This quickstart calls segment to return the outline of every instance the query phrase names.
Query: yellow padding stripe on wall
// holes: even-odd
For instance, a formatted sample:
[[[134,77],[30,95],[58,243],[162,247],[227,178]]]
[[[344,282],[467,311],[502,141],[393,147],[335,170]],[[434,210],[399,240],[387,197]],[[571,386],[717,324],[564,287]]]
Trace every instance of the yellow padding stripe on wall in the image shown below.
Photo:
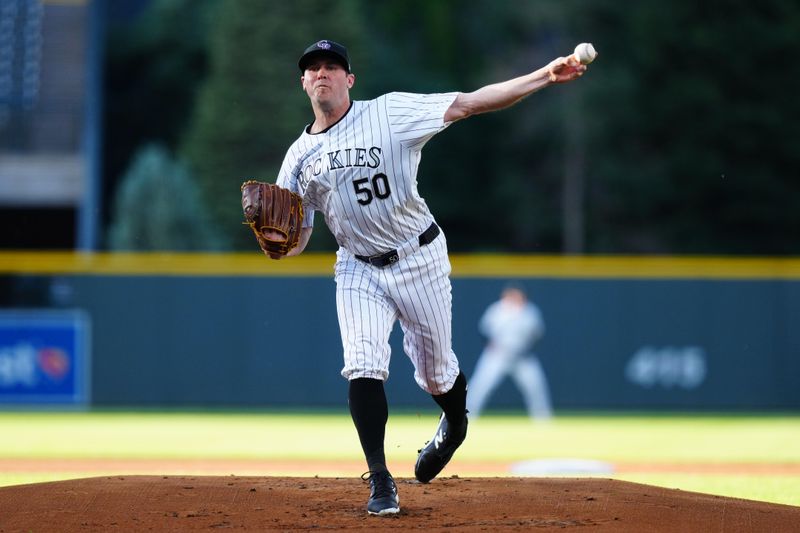
[[[278,261],[271,260],[258,253],[228,254],[181,253],[91,253],[69,252],[36,252],[30,253],[19,252],[15,253],[0,253],[0,273],[29,274],[69,274],[213,276],[255,275],[278,276],[333,275],[334,254],[311,254],[307,257],[290,258]]]
[[[596,278],[687,279],[791,279],[800,280],[800,259],[768,258],[686,257],[653,256],[649,257],[617,256],[552,256],[506,255],[451,256],[454,276],[469,277],[499,276],[506,277]]]
[[[659,279],[755,279],[800,280],[800,259],[790,258],[677,257],[501,255],[490,254],[482,255],[452,254],[453,277],[509,277]],[[307,253],[295,258],[273,261],[257,253],[211,254],[199,253],[91,253],[69,252],[0,252],[0,274],[35,275],[82,274],[111,275],[238,276],[333,276],[334,253]]]

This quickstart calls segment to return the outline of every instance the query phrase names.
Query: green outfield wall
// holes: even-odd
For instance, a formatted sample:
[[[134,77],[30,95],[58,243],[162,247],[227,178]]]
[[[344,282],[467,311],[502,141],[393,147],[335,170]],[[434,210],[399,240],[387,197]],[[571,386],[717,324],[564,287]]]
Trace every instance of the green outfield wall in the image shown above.
[[[800,408],[800,260],[780,259],[489,256],[453,256],[454,349],[468,374],[472,371],[483,344],[476,327],[481,314],[510,280],[526,287],[543,312],[547,333],[536,349],[549,380],[555,409],[740,410],[794,410]],[[254,255],[6,253],[0,255],[0,303],[4,309],[82,310],[91,322],[89,397],[91,406],[196,407],[345,407],[347,383],[340,377],[341,345],[336,318],[332,255],[324,254],[273,262]],[[434,407],[429,398],[414,384],[411,365],[402,351],[399,326],[392,335],[393,359],[387,389],[391,406]],[[491,407],[521,408],[521,397],[509,381],[496,392]],[[3,352],[0,346],[0,383],[3,378]]]

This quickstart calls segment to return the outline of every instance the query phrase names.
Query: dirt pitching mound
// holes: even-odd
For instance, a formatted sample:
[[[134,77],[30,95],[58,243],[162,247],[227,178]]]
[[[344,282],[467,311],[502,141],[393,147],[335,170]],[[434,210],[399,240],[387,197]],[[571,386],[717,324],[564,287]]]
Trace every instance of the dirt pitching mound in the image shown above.
[[[0,532],[35,531],[83,532],[88,531],[176,531],[210,529],[245,529],[253,531],[321,529],[353,529],[451,531],[484,531],[561,530],[591,525],[590,531],[731,532],[785,532],[800,530],[800,507],[773,504],[680,491],[605,479],[503,478],[443,478],[426,485],[398,478],[402,512],[391,518],[368,517],[365,510],[369,487],[357,478],[314,478],[207,476],[118,476],[32,484],[0,488]]]

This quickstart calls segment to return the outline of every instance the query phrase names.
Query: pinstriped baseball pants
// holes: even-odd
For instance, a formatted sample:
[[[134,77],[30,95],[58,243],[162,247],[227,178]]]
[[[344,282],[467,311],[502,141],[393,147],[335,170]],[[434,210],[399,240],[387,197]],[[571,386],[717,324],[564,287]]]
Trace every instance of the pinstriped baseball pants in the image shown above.
[[[335,272],[337,312],[344,353],[344,365],[342,376],[349,380],[358,378],[389,379],[390,350],[389,337],[395,321],[399,320],[404,335],[403,346],[415,369],[414,377],[418,385],[428,393],[436,395],[443,394],[451,389],[459,372],[458,361],[452,349],[452,299],[449,275],[451,270],[444,234],[394,264],[381,268],[360,261],[345,249],[338,250]]]

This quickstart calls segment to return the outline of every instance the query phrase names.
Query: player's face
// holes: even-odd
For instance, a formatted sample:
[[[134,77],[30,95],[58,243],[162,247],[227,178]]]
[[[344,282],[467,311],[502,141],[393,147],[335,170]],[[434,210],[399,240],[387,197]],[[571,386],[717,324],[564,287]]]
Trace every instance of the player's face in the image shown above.
[[[518,289],[512,288],[508,288],[503,291],[502,296],[503,300],[510,305],[516,307],[520,307],[524,305],[527,299],[525,293],[524,293]]]
[[[335,61],[327,58],[320,58],[307,66],[301,79],[302,87],[312,101],[324,109],[329,108],[335,108],[349,102],[349,90],[354,84],[354,75],[347,72],[342,65]]]

